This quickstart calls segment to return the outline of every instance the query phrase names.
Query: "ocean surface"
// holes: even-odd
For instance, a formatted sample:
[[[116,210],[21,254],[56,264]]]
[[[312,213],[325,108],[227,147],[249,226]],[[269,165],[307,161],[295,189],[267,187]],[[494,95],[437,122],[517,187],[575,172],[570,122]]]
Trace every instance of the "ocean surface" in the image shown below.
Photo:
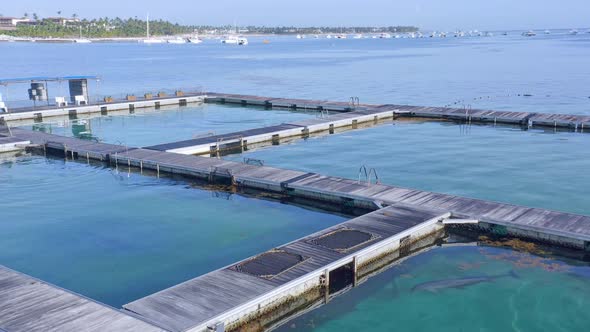
[[[116,307],[277,246],[346,220],[347,218],[270,201],[219,192],[204,190],[184,181],[118,172],[114,169],[40,157],[22,157],[15,160],[0,161],[0,212],[0,264],[17,270]]]
[[[362,102],[486,108],[500,110],[590,114],[590,93],[587,88],[590,75],[590,34],[569,35],[558,31],[528,39],[519,35],[474,38],[362,40],[271,38],[269,45],[254,37],[247,47],[225,46],[210,40],[200,45],[82,44],[0,43],[0,63],[5,63],[0,78],[36,76],[100,75],[100,84],[90,83],[91,95],[121,96],[170,89],[198,90],[345,101],[356,95]],[[182,181],[123,173],[107,168],[38,157],[1,158],[0,167],[0,263],[117,307],[143,296],[342,221],[345,217],[259,199],[204,190]],[[382,183],[586,214],[590,214],[586,188],[590,187],[588,134],[487,126],[466,126],[437,122],[395,122],[375,127],[305,140],[224,157],[240,161],[245,156],[264,160],[267,165],[305,170],[357,179],[361,165],[376,169]],[[587,311],[590,283],[584,263],[555,257],[545,259],[509,250],[483,247],[439,248],[409,259],[321,308],[283,326],[285,330],[356,331],[362,330],[525,331],[586,331],[590,318]],[[133,146],[143,146],[314,117],[313,113],[239,108],[219,105],[194,106],[74,121],[54,120],[25,127],[37,130]],[[460,289],[451,288],[433,292],[418,287],[422,282],[476,276],[498,277]],[[0,87],[6,101],[27,99],[27,85]],[[55,83],[48,88],[51,95],[65,95],[68,86]]]

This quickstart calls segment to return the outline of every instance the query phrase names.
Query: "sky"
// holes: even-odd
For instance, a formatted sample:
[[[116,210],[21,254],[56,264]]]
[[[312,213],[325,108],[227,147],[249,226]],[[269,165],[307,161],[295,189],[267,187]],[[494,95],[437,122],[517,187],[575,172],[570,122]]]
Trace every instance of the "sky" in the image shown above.
[[[217,0],[210,1],[196,0],[109,0],[91,1],[69,0],[36,0],[28,1],[0,0],[0,14],[7,16],[22,16],[25,12],[36,13],[40,16],[57,16],[57,11],[62,10],[62,16],[70,16],[74,13],[86,18],[105,17],[145,17],[149,11],[151,18],[159,18],[191,25],[231,25],[235,23],[240,26],[250,25],[285,26],[373,26],[406,25],[418,26],[423,29],[449,30],[462,29],[497,30],[561,28],[579,28],[590,27],[590,0],[418,0],[414,1],[380,0]]]

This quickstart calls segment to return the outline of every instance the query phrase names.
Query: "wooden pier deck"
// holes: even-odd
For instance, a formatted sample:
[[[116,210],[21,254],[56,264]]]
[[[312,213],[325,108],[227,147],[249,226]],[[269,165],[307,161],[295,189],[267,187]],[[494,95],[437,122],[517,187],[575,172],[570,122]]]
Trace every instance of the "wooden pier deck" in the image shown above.
[[[370,184],[351,179],[328,176],[314,173],[252,165],[220,159],[207,158],[155,150],[135,148],[94,142],[19,129],[15,129],[13,133],[16,138],[29,141],[35,144],[44,144],[59,151],[67,151],[64,155],[70,158],[85,160],[94,159],[109,162],[120,167],[131,166],[165,173],[180,174],[205,180],[229,180],[244,187],[277,192],[346,205],[354,204],[360,208],[376,209],[381,205],[401,203],[438,209],[444,209],[462,218],[472,218],[490,224],[513,228],[533,237],[547,234],[547,240],[554,236],[557,242],[568,239],[573,242],[568,244],[582,248],[590,242],[590,217],[586,216],[464,197],[405,188],[383,184]]]
[[[68,116],[75,119],[78,115],[84,114],[97,113],[104,115],[111,111],[128,110],[132,112],[136,109],[153,107],[158,108],[163,106],[174,105],[182,106],[191,103],[204,102],[204,93],[198,93],[187,93],[181,96],[172,95],[168,96],[156,97],[149,99],[138,97],[134,100],[118,100],[111,102],[90,103],[83,105],[72,105],[64,106],[48,105],[33,107],[9,108],[9,113],[0,113],[0,121],[11,121],[33,119],[38,122],[42,122],[44,118],[58,116]]]
[[[355,283],[358,269],[369,271],[368,265],[393,250],[401,251],[408,238],[418,239],[440,229],[452,218],[458,218],[489,232],[548,242],[590,251],[590,216],[586,216],[380,184],[375,184],[314,173],[268,167],[171,152],[201,144],[211,150],[212,143],[231,142],[235,133],[146,148],[138,148],[101,143],[14,128],[12,139],[28,141],[45,149],[59,152],[69,159],[105,161],[120,169],[135,167],[160,173],[177,174],[213,182],[228,182],[237,186],[339,205],[344,209],[361,208],[375,211],[287,244],[125,305],[129,319],[145,324],[141,318],[171,331],[192,331],[222,331],[225,325],[234,329],[248,319],[267,314],[267,308],[287,307],[285,300],[301,306],[300,298],[326,301],[331,292],[330,281],[332,272],[352,269]],[[398,114],[411,114],[418,109],[409,106],[381,105],[342,113],[326,118],[312,119],[241,132],[240,142],[260,136],[266,137],[291,131],[301,134],[303,130],[333,128],[337,125],[354,125],[353,120]],[[566,121],[572,121],[571,117],[563,115],[508,114],[493,115],[530,123],[533,118]],[[2,270],[0,270],[0,327],[10,332],[27,330],[19,325],[9,325],[2,319],[13,313],[2,312]],[[104,322],[100,313],[103,307],[94,302],[98,307],[86,317],[88,326],[98,326]],[[64,313],[62,325],[75,322]],[[420,108],[424,115],[434,111],[427,108]],[[34,299],[20,298],[23,303]],[[118,319],[105,319],[114,324]],[[478,113],[481,118],[490,114]]]
[[[325,272],[353,262],[360,266],[363,257],[394,242],[399,243],[400,238],[413,234],[416,230],[434,225],[451,215],[442,211],[402,206],[391,206],[334,226],[292,242],[188,281],[125,305],[124,308],[141,316],[146,317],[171,331],[203,330],[216,321],[224,321],[241,311],[247,311],[275,298],[279,294],[284,297],[286,293],[294,292],[293,288],[308,283],[307,287],[320,286],[320,278]]]
[[[532,127],[542,127],[565,128],[583,132],[590,132],[590,116],[582,115],[524,112],[500,111],[457,108],[417,106],[388,104],[363,104],[353,105],[348,103],[298,99],[288,99],[246,95],[227,94],[208,92],[204,102],[215,103],[226,103],[237,104],[245,106],[250,105],[264,106],[268,108],[282,108],[316,110],[330,110],[344,112],[359,110],[375,110],[381,108],[395,109],[397,116],[444,119],[473,123],[508,124]]]
[[[164,330],[119,310],[114,309],[76,294],[59,288],[39,280],[12,270],[0,265],[0,331],[13,332],[31,332],[104,331],[155,332]]]
[[[348,127],[355,130],[359,124],[368,123],[375,123],[381,120],[393,118],[396,111],[396,109],[388,107],[379,107],[381,108],[352,111],[345,113],[340,113],[318,118],[309,119],[260,128],[251,129],[219,135],[198,138],[146,147],[148,149],[186,154],[208,154],[226,150],[234,149],[238,147],[246,147],[250,144],[258,144],[266,142],[278,142],[283,138],[304,137],[313,133],[329,131],[332,132],[338,128]]]

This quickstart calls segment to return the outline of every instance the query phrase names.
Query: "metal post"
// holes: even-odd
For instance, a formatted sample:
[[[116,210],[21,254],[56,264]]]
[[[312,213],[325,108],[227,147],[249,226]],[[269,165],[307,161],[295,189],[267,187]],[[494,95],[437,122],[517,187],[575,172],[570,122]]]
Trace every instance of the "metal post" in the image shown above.
[[[324,272],[325,278],[325,287],[324,302],[326,305],[329,301],[329,295],[330,297],[329,290],[330,279],[329,276],[329,271],[327,268]]]

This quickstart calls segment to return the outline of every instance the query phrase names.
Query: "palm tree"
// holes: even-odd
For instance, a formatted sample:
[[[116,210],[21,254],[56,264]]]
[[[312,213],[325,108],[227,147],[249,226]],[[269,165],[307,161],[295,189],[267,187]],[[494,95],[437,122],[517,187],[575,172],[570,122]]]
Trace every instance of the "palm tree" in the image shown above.
[[[36,22],[38,20],[38,16],[37,13],[33,13],[33,18]]]
[[[60,16],[62,12],[60,9],[58,12],[57,10],[57,15]]]
[[[25,12],[23,16],[25,17],[23,18],[28,18],[29,15],[28,12]]]
[[[78,14],[74,13],[73,15],[72,13],[72,18],[74,18],[74,19],[78,17]]]

